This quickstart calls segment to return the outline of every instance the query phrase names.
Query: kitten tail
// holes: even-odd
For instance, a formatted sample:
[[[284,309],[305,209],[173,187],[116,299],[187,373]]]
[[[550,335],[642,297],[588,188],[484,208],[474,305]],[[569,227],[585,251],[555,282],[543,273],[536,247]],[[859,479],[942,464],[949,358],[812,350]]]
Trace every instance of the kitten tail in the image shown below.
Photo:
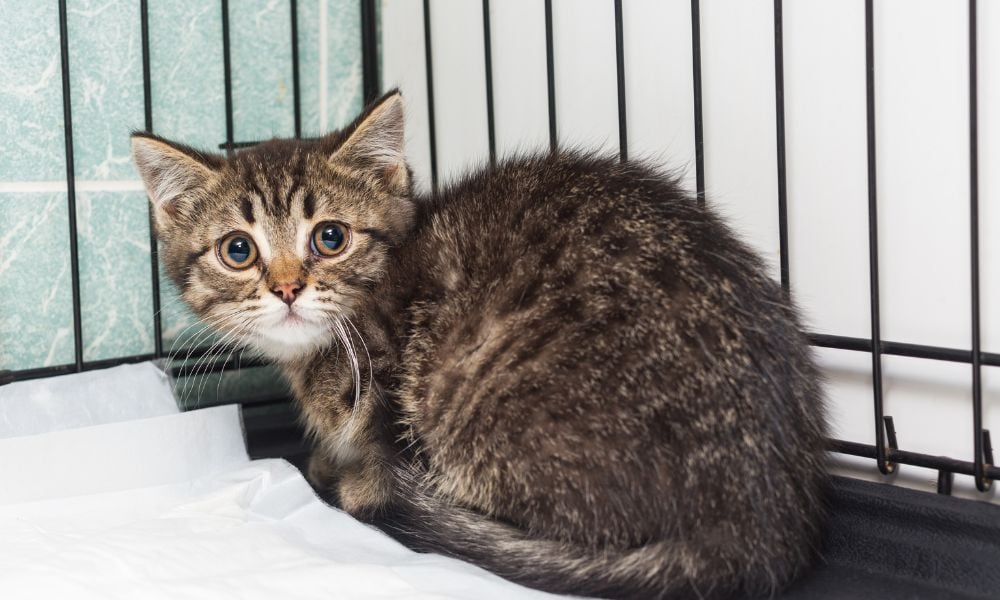
[[[658,541],[627,549],[587,548],[562,541],[531,538],[527,532],[466,509],[460,508],[438,499],[422,474],[411,470],[397,469],[395,504],[370,518],[370,522],[414,550],[441,554],[470,562],[516,583],[553,593],[614,598],[673,599],[730,597],[735,592],[754,596],[774,593],[778,579],[788,579],[762,567],[756,577],[733,573],[728,567],[730,550],[724,540],[712,547],[693,547],[694,542]]]

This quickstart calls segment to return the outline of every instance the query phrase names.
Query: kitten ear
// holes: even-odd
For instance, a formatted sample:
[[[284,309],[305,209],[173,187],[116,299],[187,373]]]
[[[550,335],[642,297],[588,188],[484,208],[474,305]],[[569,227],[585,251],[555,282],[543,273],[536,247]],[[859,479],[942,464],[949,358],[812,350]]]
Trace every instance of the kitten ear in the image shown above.
[[[141,177],[148,195],[156,209],[155,213],[158,220],[176,217],[180,203],[187,197],[206,186],[223,162],[221,157],[201,153],[191,148],[145,133],[136,132],[132,134],[131,141],[132,158]]]
[[[404,149],[404,107],[401,93],[397,90],[392,90],[371,104],[346,131],[346,137],[332,154],[331,161],[351,163],[361,168],[371,170],[394,192],[405,193],[409,187],[409,171],[405,162]]]

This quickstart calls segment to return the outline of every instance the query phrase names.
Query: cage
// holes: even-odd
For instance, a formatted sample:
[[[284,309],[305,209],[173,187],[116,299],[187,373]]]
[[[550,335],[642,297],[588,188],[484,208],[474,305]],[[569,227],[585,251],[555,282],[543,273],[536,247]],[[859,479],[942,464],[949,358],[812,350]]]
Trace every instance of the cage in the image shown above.
[[[741,2],[733,0],[514,0],[300,1],[200,4],[112,3],[110,12],[92,2],[61,0],[33,11],[5,6],[14,42],[0,52],[4,65],[27,65],[10,77],[9,140],[36,135],[39,143],[13,145],[0,189],[4,229],[22,239],[41,240],[32,223],[64,230],[66,258],[46,262],[0,230],[0,384],[153,359],[168,363],[185,404],[242,403],[252,455],[301,458],[306,450],[284,389],[268,368],[196,329],[159,273],[156,244],[147,228],[134,232],[142,191],[121,159],[129,128],[180,136],[230,154],[272,136],[311,137],[337,126],[386,87],[398,85],[407,99],[408,154],[421,185],[433,190],[467,168],[493,163],[516,150],[587,146],[674,167],[701,201],[718,203],[752,244],[771,260],[775,279],[804,306],[812,328],[808,333],[828,373],[835,437],[828,441],[836,474],[823,565],[787,597],[896,597],[993,596],[999,584],[1000,529],[990,425],[997,423],[1000,322],[989,309],[1000,290],[1000,246],[994,241],[1000,172],[994,168],[1000,148],[1000,47],[989,34],[1000,30],[1000,6],[988,1],[814,0]],[[91,63],[119,69],[131,79],[108,97],[131,107],[110,119],[97,105],[108,82],[87,71]],[[99,204],[115,205],[101,194],[117,194],[133,204],[128,221],[102,231]],[[106,292],[119,278],[149,290],[122,302]],[[101,242],[145,248],[120,262],[96,249]],[[107,321],[106,314],[120,310],[139,323],[137,336]],[[206,99],[218,110],[191,120],[183,111]],[[33,286],[28,279],[44,269],[65,285]],[[51,314],[33,323],[22,307],[38,302]],[[45,124],[18,123],[17,110],[41,112]]]

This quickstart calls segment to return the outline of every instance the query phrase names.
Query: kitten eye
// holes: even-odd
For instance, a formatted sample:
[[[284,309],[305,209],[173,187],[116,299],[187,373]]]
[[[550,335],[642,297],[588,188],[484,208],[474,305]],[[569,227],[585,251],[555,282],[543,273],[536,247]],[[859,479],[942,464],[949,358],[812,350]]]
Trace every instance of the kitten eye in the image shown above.
[[[315,227],[312,237],[312,249],[317,255],[325,257],[330,257],[338,255],[347,247],[349,240],[349,231],[346,226],[340,223],[330,221],[321,223]]]
[[[228,267],[237,270],[243,270],[250,267],[256,262],[258,255],[256,247],[249,235],[242,232],[233,232],[220,240],[218,247],[218,254],[222,262]]]

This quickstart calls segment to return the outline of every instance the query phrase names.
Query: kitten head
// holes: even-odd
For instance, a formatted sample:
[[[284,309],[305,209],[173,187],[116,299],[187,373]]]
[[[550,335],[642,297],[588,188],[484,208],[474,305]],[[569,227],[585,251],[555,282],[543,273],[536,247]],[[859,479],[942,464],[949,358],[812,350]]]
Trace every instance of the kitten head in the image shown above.
[[[408,232],[414,211],[409,199],[410,175],[403,156],[403,109],[401,95],[395,90],[372,104],[351,126],[316,141],[271,140],[227,158],[203,152],[141,132],[132,136],[132,155],[150,198],[164,264],[187,304],[207,324],[276,360],[293,360],[320,349],[345,332],[353,309],[363,302],[368,289],[383,276],[389,250]]]

